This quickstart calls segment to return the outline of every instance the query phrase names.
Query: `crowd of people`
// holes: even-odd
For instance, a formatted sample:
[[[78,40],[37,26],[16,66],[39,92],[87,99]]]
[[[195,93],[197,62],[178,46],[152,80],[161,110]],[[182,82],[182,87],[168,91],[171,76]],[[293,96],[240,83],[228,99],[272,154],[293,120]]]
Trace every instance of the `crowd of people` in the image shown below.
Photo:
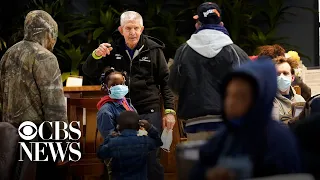
[[[311,96],[311,90],[295,72],[300,65],[294,56],[279,45],[268,45],[259,47],[257,56],[250,56],[234,43],[222,21],[221,10],[217,3],[207,2],[200,5],[194,18],[196,30],[188,40],[177,49],[173,64],[169,67],[163,52],[164,45],[160,40],[143,34],[143,18],[139,13],[132,11],[121,13],[118,31],[121,35],[116,37],[113,42],[102,43],[88,57],[82,67],[85,78],[100,80],[102,90],[106,94],[97,105],[97,128],[104,140],[97,151],[97,156],[103,161],[108,161],[106,169],[111,175],[108,179],[119,180],[164,180],[164,169],[159,160],[161,145],[169,143],[160,134],[165,129],[172,131],[178,117],[187,135],[187,142],[198,141],[206,142],[199,149],[199,156],[190,173],[189,179],[224,180],[246,179],[284,174],[310,173],[315,179],[320,179],[320,150],[316,143],[320,128],[319,124],[320,98]],[[36,10],[27,14],[24,27],[25,35],[23,40],[9,48],[2,58],[0,64],[0,85],[1,123],[9,123],[16,127],[26,120],[39,124],[44,121],[67,121],[66,105],[58,62],[52,51],[58,37],[58,25],[46,11]],[[55,175],[52,171],[52,163],[38,163],[36,179],[56,179]],[[297,117],[292,110],[295,103],[304,103],[304,110]],[[175,96],[179,97],[177,113],[175,107]],[[301,90],[300,94],[295,91],[294,86],[299,86]]]

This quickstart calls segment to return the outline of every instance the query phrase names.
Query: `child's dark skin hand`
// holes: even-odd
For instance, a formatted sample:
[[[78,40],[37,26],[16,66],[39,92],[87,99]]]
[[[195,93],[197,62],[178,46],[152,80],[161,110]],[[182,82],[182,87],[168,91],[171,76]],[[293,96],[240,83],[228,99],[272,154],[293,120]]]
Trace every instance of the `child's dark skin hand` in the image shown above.
[[[139,120],[139,125],[144,128],[144,129],[148,131],[151,127],[151,124],[146,120]]]
[[[111,135],[112,137],[116,137],[119,136],[119,133],[115,131],[113,131]]]

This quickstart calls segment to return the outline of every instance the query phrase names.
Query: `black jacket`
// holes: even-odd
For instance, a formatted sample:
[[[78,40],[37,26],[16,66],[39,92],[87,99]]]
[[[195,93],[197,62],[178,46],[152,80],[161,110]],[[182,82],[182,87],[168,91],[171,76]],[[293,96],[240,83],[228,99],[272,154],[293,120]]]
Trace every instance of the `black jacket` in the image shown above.
[[[320,148],[318,139],[320,136],[320,115],[317,111],[317,113],[311,114],[310,116],[300,120],[296,121],[295,124],[291,125],[290,128],[293,132],[297,138],[298,143],[301,151],[303,166],[305,171],[303,172],[312,174],[314,176],[315,180],[320,180],[320,173],[319,169],[320,165]]]
[[[236,45],[232,43],[231,39],[225,35],[220,35],[223,37],[210,37],[211,34],[203,34],[201,38],[194,35],[187,42],[187,44],[183,44],[176,52],[173,65],[170,68],[170,72],[169,85],[175,94],[179,95],[178,111],[177,113],[178,117],[186,120],[189,119],[209,115],[220,115],[221,101],[219,86],[221,86],[221,81],[226,74],[234,67],[237,67],[241,64],[250,60],[247,54],[240,48]],[[224,42],[216,43],[219,41],[226,41]],[[220,47],[221,51],[218,50]]]
[[[126,71],[128,76],[126,82],[129,87],[129,92],[126,98],[130,98],[133,105],[137,110],[139,114],[149,113],[155,111],[160,111],[160,92],[163,97],[165,109],[174,109],[174,99],[173,94],[167,84],[169,76],[169,72],[166,60],[162,50],[164,48],[164,44],[158,39],[145,35],[141,35],[140,40],[136,48],[139,53],[132,60],[126,51],[124,38],[122,36],[116,39],[111,44],[113,48],[110,55],[108,55],[104,58],[97,60],[90,55],[89,56],[84,64],[82,69],[84,74],[93,79],[98,79],[106,67],[112,67],[119,71]]]

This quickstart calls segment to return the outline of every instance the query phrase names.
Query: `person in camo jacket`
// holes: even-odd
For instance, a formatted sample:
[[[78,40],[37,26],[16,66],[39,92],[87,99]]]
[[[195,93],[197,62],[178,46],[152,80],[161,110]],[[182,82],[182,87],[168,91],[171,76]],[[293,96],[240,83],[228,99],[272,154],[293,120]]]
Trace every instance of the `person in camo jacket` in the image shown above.
[[[44,11],[37,10],[29,12],[26,17],[24,27],[24,39],[17,43],[7,50],[1,60],[0,69],[0,96],[2,121],[11,123],[18,125],[22,122],[27,120],[39,124],[44,121],[67,120],[66,109],[66,103],[64,97],[63,87],[61,79],[61,74],[57,59],[52,52],[58,35],[58,25],[50,15]]]
[[[17,43],[7,50],[1,60],[0,67],[0,87],[1,121],[11,123],[17,127],[24,121],[31,121],[38,126],[45,121],[63,121],[67,122],[66,104],[64,96],[61,74],[57,59],[52,52],[58,36],[58,25],[54,20],[47,12],[40,10],[36,10],[28,13],[24,23],[24,39]],[[56,163],[50,162],[39,162],[37,165],[37,179],[55,179],[53,171]],[[44,125],[44,134],[51,135],[50,129]]]

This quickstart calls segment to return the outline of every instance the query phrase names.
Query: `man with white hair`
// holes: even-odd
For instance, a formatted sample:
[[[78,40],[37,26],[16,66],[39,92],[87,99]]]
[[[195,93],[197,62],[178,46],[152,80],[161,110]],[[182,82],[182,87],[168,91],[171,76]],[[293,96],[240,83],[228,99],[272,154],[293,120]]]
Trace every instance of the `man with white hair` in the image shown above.
[[[166,60],[162,50],[164,48],[164,44],[158,39],[148,36],[142,34],[144,29],[142,16],[138,13],[133,11],[127,11],[122,14],[120,18],[120,25],[118,29],[122,36],[114,39],[114,43],[103,43],[96,49],[93,52],[87,59],[83,66],[83,71],[86,76],[93,79],[98,79],[106,67],[112,67],[119,71],[125,71],[128,77],[126,83],[129,88],[129,92],[127,96],[131,101],[133,105],[138,112],[141,118],[150,121],[157,129],[166,128],[172,129],[175,123],[174,98],[173,94],[167,84],[169,76],[169,72]],[[156,151],[150,153],[148,163],[148,179],[156,180],[159,179],[164,179],[163,168],[157,160]],[[164,100],[165,117],[161,120],[160,92]],[[124,89],[120,89],[116,91],[121,94]]]

